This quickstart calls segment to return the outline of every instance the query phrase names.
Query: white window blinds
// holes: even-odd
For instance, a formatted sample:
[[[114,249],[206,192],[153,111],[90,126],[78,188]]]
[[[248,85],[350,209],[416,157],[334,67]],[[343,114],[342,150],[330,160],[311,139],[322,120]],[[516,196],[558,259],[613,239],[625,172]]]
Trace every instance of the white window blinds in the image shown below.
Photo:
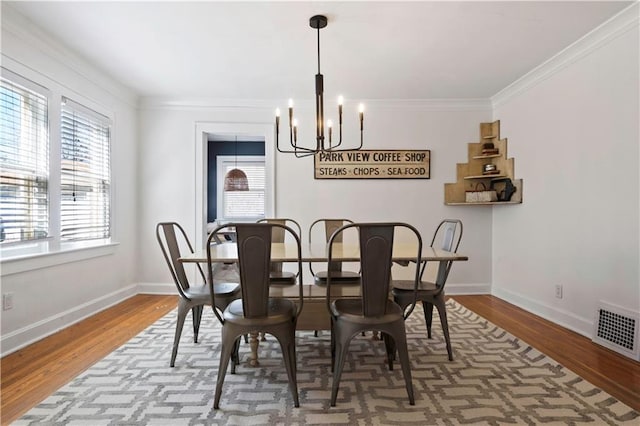
[[[48,161],[48,106],[46,96],[28,87],[36,85],[10,75],[10,80],[2,76],[0,90],[0,163],[1,167],[0,186],[0,241],[11,242],[33,240],[47,237],[49,224],[48,185],[49,174]]]
[[[61,240],[77,240],[110,238],[110,124],[109,119],[77,103],[63,98],[61,120]]]
[[[226,175],[229,171],[235,168],[241,169],[247,176],[249,184],[249,191],[224,191],[223,185],[219,185],[219,190],[223,191],[223,210],[224,218],[228,220],[249,220],[263,218],[265,214],[265,169],[264,160],[258,161],[244,161],[240,158],[236,161],[224,161],[222,177]],[[224,179],[221,179],[223,184]]]

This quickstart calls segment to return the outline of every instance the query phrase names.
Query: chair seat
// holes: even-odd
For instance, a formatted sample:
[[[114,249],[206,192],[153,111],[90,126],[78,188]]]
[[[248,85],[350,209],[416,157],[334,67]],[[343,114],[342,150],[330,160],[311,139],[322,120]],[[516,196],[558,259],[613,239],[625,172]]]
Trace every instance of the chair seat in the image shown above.
[[[210,293],[208,285],[198,285],[196,286],[192,286],[184,291],[185,295],[192,301],[202,301],[205,303],[209,303],[211,299]],[[214,285],[215,296],[222,297],[232,296],[240,292],[240,287],[238,283],[220,283]]]
[[[359,285],[361,277],[359,273],[351,271],[333,271],[331,277],[332,283],[340,285]],[[326,286],[328,271],[319,271],[314,276],[314,281],[316,285]]]
[[[409,293],[413,292],[414,281],[408,280],[392,280],[392,293],[394,294]],[[435,284],[431,282],[421,281],[418,286],[418,300],[422,294],[422,296],[427,296],[432,295],[438,292],[439,288]]]
[[[268,313],[266,318],[260,320],[260,327],[283,323],[290,321],[294,318],[297,310],[296,305],[293,301],[287,299],[277,298],[269,298],[268,303]],[[223,313],[223,317],[225,321],[243,326],[250,326],[256,324],[256,318],[244,318],[243,303],[242,299],[236,299],[229,304]]]
[[[285,271],[272,271],[269,278],[270,282],[270,285],[295,285],[297,281],[297,275],[291,272]]]
[[[386,314],[376,317],[363,317],[363,305],[361,299],[336,299],[331,304],[331,311],[333,315],[343,318],[348,321],[361,324],[369,324],[374,325],[380,323],[388,323],[395,320],[403,320],[403,312],[399,305],[392,300],[387,300],[386,309]]]

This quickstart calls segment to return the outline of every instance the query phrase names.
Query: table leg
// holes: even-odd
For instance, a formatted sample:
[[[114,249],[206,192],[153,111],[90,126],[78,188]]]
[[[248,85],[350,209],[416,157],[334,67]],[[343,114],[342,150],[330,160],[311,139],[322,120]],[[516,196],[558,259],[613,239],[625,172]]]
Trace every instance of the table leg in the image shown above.
[[[258,359],[258,354],[257,354],[259,343],[258,337],[259,333],[257,332],[251,332],[249,336],[249,341],[251,352],[249,362],[250,367],[256,367],[260,365]]]

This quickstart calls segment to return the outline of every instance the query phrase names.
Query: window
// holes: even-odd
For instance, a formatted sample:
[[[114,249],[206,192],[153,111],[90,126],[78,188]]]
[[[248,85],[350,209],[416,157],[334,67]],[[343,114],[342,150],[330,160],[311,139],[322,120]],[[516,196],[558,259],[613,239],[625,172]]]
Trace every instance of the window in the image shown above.
[[[0,88],[0,161],[1,168],[0,185],[0,242],[16,242],[40,239],[47,237],[49,229],[49,196],[48,192],[49,174],[48,159],[49,155],[48,104],[46,90],[15,75],[11,75],[11,80],[2,76]]]
[[[234,156],[217,156],[217,192],[218,220],[229,221],[253,221],[265,217],[265,160],[264,156],[242,156],[237,158]],[[224,191],[224,180],[226,173],[235,168],[244,171],[247,176],[249,184],[249,191]]]
[[[45,88],[2,67],[0,90],[0,247],[3,261],[82,248],[101,247],[110,244],[111,230],[110,119],[79,103],[61,96],[63,89],[52,82],[53,87]]]
[[[109,151],[110,123],[108,119],[68,99],[63,99],[61,113],[61,199],[60,220],[61,240],[78,240],[108,238],[110,234],[110,159]]]

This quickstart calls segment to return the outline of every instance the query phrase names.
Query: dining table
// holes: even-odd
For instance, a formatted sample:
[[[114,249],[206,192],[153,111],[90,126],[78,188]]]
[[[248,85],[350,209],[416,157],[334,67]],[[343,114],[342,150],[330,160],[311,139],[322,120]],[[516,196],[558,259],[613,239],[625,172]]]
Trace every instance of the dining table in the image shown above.
[[[326,287],[311,284],[303,284],[303,292],[304,304],[296,325],[296,330],[330,330],[330,317],[326,307],[326,301],[327,291]],[[216,273],[216,268],[220,268],[224,265],[236,264],[238,260],[237,244],[233,241],[219,243],[210,245],[211,259],[214,264],[214,278]],[[468,261],[467,255],[442,250],[435,247],[423,246],[421,256],[421,261],[434,262],[439,262],[439,268],[446,268],[450,261]],[[298,249],[295,243],[286,242],[284,243],[272,243],[271,250],[271,260],[277,262],[298,262]],[[353,262],[359,262],[360,256],[358,243],[334,243],[332,255],[332,261]],[[301,259],[303,263],[316,263],[327,262],[328,258],[327,244],[301,244]],[[392,261],[401,265],[405,265],[416,260],[417,243],[394,242],[392,254]],[[331,287],[331,297],[358,297],[361,289],[356,285],[337,285]],[[299,290],[297,286],[271,286],[269,296],[297,298]],[[179,260],[185,263],[208,263],[206,249],[201,250],[182,256]],[[253,366],[259,365],[257,353],[258,347],[257,333],[253,333],[250,340],[251,352],[249,364]]]

